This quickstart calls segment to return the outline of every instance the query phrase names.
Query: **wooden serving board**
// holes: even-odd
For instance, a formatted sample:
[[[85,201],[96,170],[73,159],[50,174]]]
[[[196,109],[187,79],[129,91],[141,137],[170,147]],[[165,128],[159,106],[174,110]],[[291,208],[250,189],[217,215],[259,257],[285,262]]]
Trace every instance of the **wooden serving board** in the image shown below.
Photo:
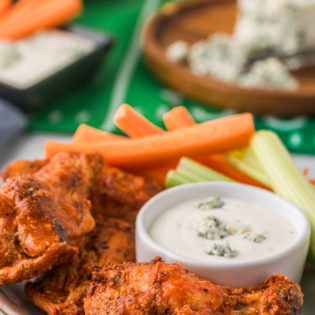
[[[236,0],[190,0],[168,4],[149,20],[145,26],[142,39],[145,61],[150,70],[164,83],[187,97],[209,105],[241,111],[248,111],[258,114],[270,114],[282,116],[301,115],[315,115],[315,67],[310,67],[293,73],[300,83],[299,90],[292,92],[277,90],[252,89],[233,84],[229,84],[204,76],[194,75],[187,66],[170,62],[165,55],[165,51],[170,44],[177,40],[184,40],[190,44],[203,39],[216,32],[225,32],[232,33],[236,17]]]

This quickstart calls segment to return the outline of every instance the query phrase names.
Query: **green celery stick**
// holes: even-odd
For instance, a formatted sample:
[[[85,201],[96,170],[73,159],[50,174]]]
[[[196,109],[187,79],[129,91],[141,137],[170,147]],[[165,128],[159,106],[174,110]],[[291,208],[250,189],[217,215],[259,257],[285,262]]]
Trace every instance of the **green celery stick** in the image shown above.
[[[290,201],[300,208],[306,215],[311,225],[311,232],[310,257],[313,263],[315,263],[315,193],[314,189],[297,167],[290,154],[285,147],[278,136],[272,131],[263,130],[255,133],[251,140],[251,147],[262,167],[269,178],[271,186],[276,193]]]
[[[166,187],[169,188],[174,186],[181,185],[188,183],[191,183],[191,180],[187,179],[184,175],[180,174],[177,171],[171,170],[167,173],[166,180]]]
[[[270,184],[269,179],[261,170],[254,167],[252,165],[245,161],[241,158],[240,157],[233,154],[226,154],[225,157],[229,163],[237,169],[245,174],[250,177],[261,183],[267,187],[271,188]]]
[[[194,181],[225,181],[234,182],[234,180],[216,171],[212,170],[212,169],[194,161],[193,160],[186,157],[182,157],[184,158],[181,158],[179,163],[177,167],[177,171],[181,174],[182,174],[190,178]]]

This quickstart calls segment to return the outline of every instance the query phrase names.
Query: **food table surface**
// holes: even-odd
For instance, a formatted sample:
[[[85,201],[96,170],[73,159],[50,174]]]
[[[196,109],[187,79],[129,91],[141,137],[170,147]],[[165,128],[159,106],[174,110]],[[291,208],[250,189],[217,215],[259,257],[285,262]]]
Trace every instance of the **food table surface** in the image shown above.
[[[48,139],[53,139],[57,141],[66,141],[70,140],[71,136],[67,134],[36,133],[35,133],[26,133],[15,140],[15,141],[6,151],[1,152],[0,161],[0,170],[3,170],[4,167],[11,162],[22,159],[35,159],[43,157],[43,148],[44,142]],[[301,283],[304,294],[304,306],[302,312],[303,315],[313,315],[315,308],[315,301],[313,297],[315,296],[315,267],[307,265]],[[305,155],[294,155],[294,159],[300,169],[309,168],[309,174],[310,178],[315,178],[315,156]],[[4,292],[14,300],[22,300],[21,294],[24,294],[20,285],[12,285],[7,288],[3,287],[0,291]],[[34,313],[34,308],[29,306],[32,314],[36,315],[45,314],[38,310],[38,312]],[[1,310],[0,313],[2,315]]]

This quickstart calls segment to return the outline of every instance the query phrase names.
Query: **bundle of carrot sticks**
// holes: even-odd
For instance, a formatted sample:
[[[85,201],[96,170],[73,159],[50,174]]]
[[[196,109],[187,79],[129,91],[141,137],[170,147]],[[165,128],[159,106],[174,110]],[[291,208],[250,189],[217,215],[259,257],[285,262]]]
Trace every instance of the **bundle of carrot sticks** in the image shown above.
[[[11,40],[16,40],[30,35],[35,32],[41,30],[54,28],[63,25],[71,19],[77,16],[81,13],[83,7],[82,0],[20,0],[14,3],[10,0],[0,0],[0,39]]]
[[[248,113],[235,115],[214,120],[197,125],[186,108],[182,106],[177,107],[166,113],[163,118],[167,131],[153,124],[127,104],[123,104],[116,113],[114,120],[116,124],[128,137],[117,135],[93,128],[84,124],[80,125],[73,137],[72,143],[63,143],[52,141],[47,141],[45,148],[46,157],[49,158],[60,151],[72,151],[84,153],[100,152],[108,163],[153,179],[161,184],[165,183],[166,174],[178,164],[179,159],[183,156],[192,157],[197,161],[218,171],[240,182],[262,187],[263,185],[239,171],[228,163],[222,154],[229,151],[244,148],[248,145],[250,138],[255,131],[253,116]]]

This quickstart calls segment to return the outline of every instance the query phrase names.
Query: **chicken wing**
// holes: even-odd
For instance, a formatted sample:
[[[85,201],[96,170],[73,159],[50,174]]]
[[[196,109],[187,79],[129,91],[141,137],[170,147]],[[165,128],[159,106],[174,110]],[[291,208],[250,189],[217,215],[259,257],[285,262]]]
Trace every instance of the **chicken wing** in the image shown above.
[[[78,245],[83,235],[93,230],[95,223],[90,213],[91,205],[89,198],[91,185],[94,178],[101,169],[103,164],[100,155],[84,155],[73,153],[59,153],[48,164],[32,175],[25,174],[20,176],[7,178],[5,182],[0,189],[0,284],[7,284],[17,282],[37,276],[57,265],[63,264],[73,255],[78,252]]]
[[[104,216],[109,217],[116,217],[134,223],[137,214],[142,205],[156,194],[162,190],[162,187],[148,179],[143,178],[145,177],[135,175],[104,163],[103,168],[93,180],[91,191],[92,205],[92,213],[100,213]],[[36,160],[34,161],[18,161],[9,165],[1,175],[3,182],[9,178],[25,174],[33,174],[49,162],[45,160]]]
[[[134,231],[132,227],[129,223],[114,218],[104,219],[102,216],[95,219],[97,223],[95,230],[86,236],[85,242],[82,246],[79,254],[73,257],[70,263],[57,267],[56,269],[49,272],[40,279],[35,282],[26,285],[25,290],[28,297],[39,307],[49,314],[54,314],[58,315],[67,314],[84,314],[83,307],[83,298],[85,290],[89,284],[89,275],[93,266],[98,265],[102,266],[111,263],[120,263],[128,261],[134,261]]]
[[[95,269],[92,274],[92,280],[84,299],[84,310],[86,315],[119,314],[130,314],[134,315],[141,314],[204,314],[249,314],[275,314],[279,315],[290,314],[299,314],[302,303],[302,294],[299,285],[280,275],[274,275],[264,281],[261,285],[237,289],[218,285],[206,280],[201,280],[178,265],[166,264],[157,259],[150,263],[128,263],[117,265],[110,265]]]
[[[61,266],[50,272],[35,283],[27,284],[25,290],[29,298],[38,306],[44,310],[49,314],[84,314],[83,307],[83,298],[85,290],[89,284],[88,275],[94,265],[103,266],[109,263],[120,263],[130,261],[134,261],[135,257],[134,240],[134,230],[133,225],[118,219],[122,217],[133,222],[137,212],[144,203],[155,194],[160,191],[160,187],[149,181],[141,177],[124,172],[116,168],[104,165],[102,170],[95,179],[93,184],[91,196],[93,203],[93,213],[96,223],[96,227],[93,232],[86,236],[86,244],[82,245],[80,253],[73,258],[70,263]]]
[[[110,165],[104,165],[103,169],[95,179],[91,190],[92,206],[93,204],[92,213],[95,214],[100,213],[104,216],[109,217],[113,217],[122,219],[134,224],[138,212],[142,205],[163,189],[163,188],[150,180],[143,177],[135,175],[131,173],[125,172],[115,167],[111,167]]]
[[[43,167],[49,163],[49,161],[47,160],[33,160],[35,161],[19,160],[21,161],[16,161],[7,166],[7,168],[2,172],[0,176],[3,182],[4,182],[9,178],[24,175],[30,175],[35,173],[41,169]]]

